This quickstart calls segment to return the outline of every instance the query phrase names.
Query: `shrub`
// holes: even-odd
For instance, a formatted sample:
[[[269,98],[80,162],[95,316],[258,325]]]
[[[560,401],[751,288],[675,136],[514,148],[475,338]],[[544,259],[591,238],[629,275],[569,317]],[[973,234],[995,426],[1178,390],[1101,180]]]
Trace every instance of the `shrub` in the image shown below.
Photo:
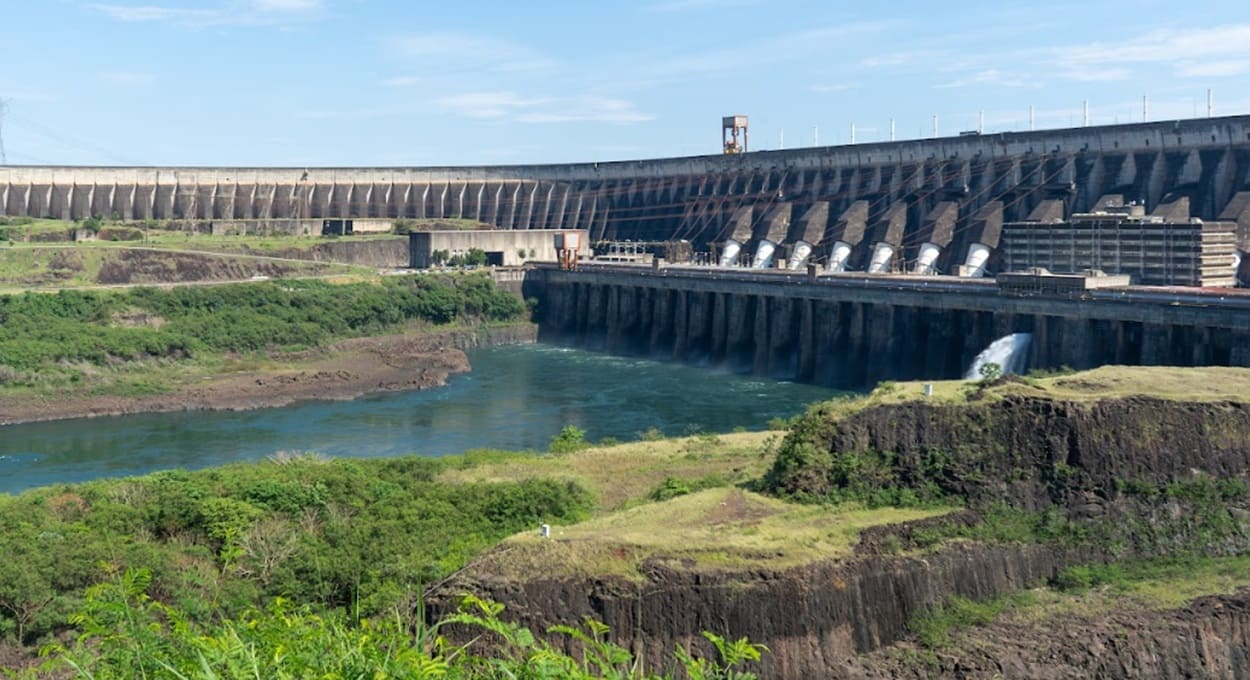
[[[579,451],[590,447],[590,443],[585,438],[585,431],[573,425],[566,425],[561,430],[551,441],[548,448],[549,452],[555,454],[564,454]]]

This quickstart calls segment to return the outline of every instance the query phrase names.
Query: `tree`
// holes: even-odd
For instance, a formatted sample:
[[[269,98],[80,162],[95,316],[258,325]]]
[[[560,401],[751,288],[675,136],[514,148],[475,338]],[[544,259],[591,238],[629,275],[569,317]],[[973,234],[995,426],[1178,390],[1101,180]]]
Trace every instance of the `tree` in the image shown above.
[[[979,374],[984,382],[992,382],[997,380],[1002,377],[1003,373],[1002,368],[998,363],[993,362],[989,362],[982,365],[979,370]]]

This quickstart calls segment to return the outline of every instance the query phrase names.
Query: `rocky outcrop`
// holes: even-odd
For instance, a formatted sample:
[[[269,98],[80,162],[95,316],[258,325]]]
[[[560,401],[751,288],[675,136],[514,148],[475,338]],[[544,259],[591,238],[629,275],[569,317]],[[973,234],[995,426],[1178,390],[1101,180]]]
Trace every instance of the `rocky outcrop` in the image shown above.
[[[609,624],[616,639],[654,669],[675,645],[707,651],[701,630],[747,637],[770,648],[759,668],[764,678],[861,677],[1244,677],[1250,655],[1250,596],[1201,600],[1181,612],[1069,621],[1055,637],[1002,629],[964,655],[936,655],[931,663],[877,652],[906,638],[913,617],[955,595],[981,601],[1052,580],[1062,570],[1075,564],[1177,553],[1223,555],[1244,553],[1250,531],[1250,492],[1241,479],[1250,468],[1250,404],[1232,401],[1185,402],[1145,396],[1067,400],[1011,394],[964,404],[907,402],[853,409],[831,404],[812,411],[793,428],[767,481],[779,492],[811,495],[904,488],[966,498],[972,509],[936,519],[864,530],[854,556],[783,570],[770,570],[764,554],[755,569],[712,571],[657,554],[644,563],[640,578],[494,577],[488,565],[470,569],[429,594],[428,616],[435,617],[453,608],[458,593],[471,592],[505,603],[507,615],[538,631],[589,616]],[[1003,512],[1054,524],[1015,535],[977,530]]]
[[[954,649],[934,654],[926,661],[918,654],[880,653],[857,658],[845,669],[845,677],[867,679],[952,677],[957,678],[1026,678],[1049,680],[1090,677],[1118,680],[1152,678],[1164,680],[1196,678],[1229,679],[1250,677],[1250,590],[1243,589],[1232,595],[1203,597],[1180,609],[1160,612],[1133,608],[1100,616],[1076,616],[1048,618],[1042,625],[1014,622],[998,623],[961,633]]]
[[[1205,476],[1217,478],[1237,477],[1250,471],[1250,402],[1184,402],[1145,396],[1071,401],[1039,397],[1009,396],[986,403],[934,404],[918,401],[870,407],[839,420],[825,420],[818,414],[786,443],[769,478],[778,492],[823,494],[838,485],[835,461],[845,454],[887,456],[894,477],[902,484],[917,486],[929,481],[976,504],[1000,502],[1027,509],[1041,509],[1056,504],[1075,509],[1101,499],[1114,498],[1138,486],[1161,489],[1174,482]]]
[[[454,609],[459,595],[468,592],[506,603],[505,615],[539,632],[557,623],[575,623],[588,616],[610,625],[614,641],[633,650],[648,668],[656,668],[670,659],[673,644],[706,650],[702,630],[747,637],[771,649],[758,666],[764,678],[825,678],[859,656],[905,637],[911,617],[955,594],[977,600],[995,597],[1054,578],[1060,569],[1092,559],[1091,551],[1054,549],[1037,545],[963,545],[919,557],[876,557],[827,562],[781,571],[768,570],[765,558],[758,570],[747,573],[707,573],[656,559],[644,566],[645,578],[639,582],[614,577],[595,580],[532,578],[520,582],[471,571],[441,586],[427,598],[427,616],[432,620]]]

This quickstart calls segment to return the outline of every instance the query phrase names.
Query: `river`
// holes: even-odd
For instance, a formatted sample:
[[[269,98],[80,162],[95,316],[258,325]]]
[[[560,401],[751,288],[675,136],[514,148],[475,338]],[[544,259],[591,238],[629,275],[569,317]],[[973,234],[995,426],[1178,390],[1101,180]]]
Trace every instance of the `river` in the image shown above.
[[[761,430],[771,418],[799,413],[806,404],[838,394],[827,388],[769,380],[677,364],[618,357],[544,345],[518,345],[470,351],[471,373],[453,376],[446,387],[426,391],[383,393],[351,401],[309,402],[286,407],[240,412],[208,411],[130,415],[0,427],[0,493],[13,493],[31,487],[113,476],[136,475],[167,468],[200,468],[238,461],[262,459],[277,452],[314,452],[335,457],[370,457],[412,454],[440,456],[476,448],[543,449],[565,424],[577,425],[594,441],[610,436],[626,441],[653,427],[670,436],[700,431],[726,432],[738,427]]]

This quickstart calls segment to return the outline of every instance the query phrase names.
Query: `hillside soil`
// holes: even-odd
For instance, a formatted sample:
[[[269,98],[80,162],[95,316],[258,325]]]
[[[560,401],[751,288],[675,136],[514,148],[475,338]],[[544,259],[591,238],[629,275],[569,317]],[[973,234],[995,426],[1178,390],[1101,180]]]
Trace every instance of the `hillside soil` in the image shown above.
[[[510,344],[533,341],[534,329],[528,324],[480,332],[476,329],[418,330],[402,334],[351,339],[308,352],[271,355],[259,360],[253,357],[230,357],[210,371],[187,370],[164,376],[161,386],[147,394],[93,393],[91,389],[76,392],[34,393],[30,392],[0,393],[0,425],[123,414],[199,410],[245,410],[283,406],[306,400],[347,400],[378,392],[425,389],[445,385],[449,376],[471,370],[464,350],[482,344]]]

